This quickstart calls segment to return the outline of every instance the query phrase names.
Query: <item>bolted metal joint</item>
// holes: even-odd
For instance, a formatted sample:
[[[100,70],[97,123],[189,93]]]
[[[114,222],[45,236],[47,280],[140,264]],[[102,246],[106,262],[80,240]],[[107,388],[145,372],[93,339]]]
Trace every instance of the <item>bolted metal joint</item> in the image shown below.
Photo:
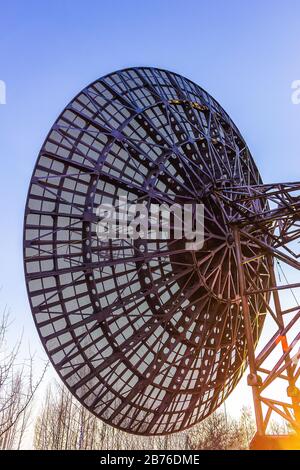
[[[252,374],[250,373],[247,377],[247,384],[250,386],[254,387],[258,387],[262,385],[262,377],[257,374]]]
[[[298,403],[300,403],[300,392],[299,388],[294,385],[291,385],[287,387],[287,396],[290,398],[295,398]]]

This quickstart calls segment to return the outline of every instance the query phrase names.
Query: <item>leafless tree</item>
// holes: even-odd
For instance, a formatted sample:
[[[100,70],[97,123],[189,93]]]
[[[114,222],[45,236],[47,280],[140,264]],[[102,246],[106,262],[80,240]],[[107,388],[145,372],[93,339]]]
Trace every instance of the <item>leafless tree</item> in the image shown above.
[[[291,426],[287,423],[282,420],[281,422],[273,420],[270,422],[269,429],[270,434],[275,435],[280,435],[293,434],[294,432]]]
[[[22,440],[27,426],[31,408],[31,404],[36,391],[45,373],[46,366],[38,380],[34,380],[33,367],[33,356],[29,355],[29,359],[19,360],[22,337],[10,348],[7,339],[9,327],[11,326],[9,313],[5,309],[0,318],[0,449],[7,449],[20,448]]]
[[[222,411],[217,411],[211,415],[205,420],[187,432],[187,449],[199,450],[203,449],[210,450],[237,450],[248,449],[252,438],[255,432],[255,423],[250,409],[243,407],[239,419],[234,419]]]
[[[97,424],[97,418],[89,413],[84,407],[79,406],[74,398],[66,388],[61,386],[57,382],[53,385],[48,387],[43,405],[40,413],[36,420],[34,438],[34,447],[37,449],[48,449],[52,450],[71,449],[90,449],[95,448],[94,440],[98,437],[100,442],[100,436]]]
[[[168,437],[142,437],[128,434],[106,424],[83,408],[66,388],[57,383],[48,388],[43,405],[36,421],[34,439],[34,445],[35,449],[101,449],[105,450],[116,449],[124,450],[131,449],[142,449],[147,450],[154,449],[159,450],[166,449],[170,444],[170,448],[184,449],[185,445],[185,439],[180,439],[179,434]]]
[[[235,420],[218,411],[196,426],[189,430],[168,436],[144,437],[125,433],[107,425],[83,408],[65,387],[57,383],[48,388],[45,399],[37,419],[35,427],[34,444],[35,449],[98,449],[109,450],[114,449],[125,450],[134,449],[149,450],[165,450],[212,449],[247,449],[255,431],[254,421],[250,409],[242,408],[240,419]]]

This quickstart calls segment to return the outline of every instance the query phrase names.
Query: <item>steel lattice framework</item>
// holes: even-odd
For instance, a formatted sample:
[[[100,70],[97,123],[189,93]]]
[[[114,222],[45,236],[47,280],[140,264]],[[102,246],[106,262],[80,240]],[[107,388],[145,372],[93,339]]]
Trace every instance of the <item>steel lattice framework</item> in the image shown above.
[[[83,405],[106,422],[128,432],[151,435],[180,431],[204,419],[222,403],[237,384],[249,360],[252,376],[257,377],[254,354],[266,314],[271,309],[269,301],[274,285],[271,257],[292,237],[291,204],[274,210],[271,197],[291,197],[290,186],[263,185],[257,168],[239,131],[221,106],[202,88],[175,73],[152,68],[132,68],[113,73],[96,81],[81,91],[66,107],[52,127],[40,152],[30,185],[25,214],[24,243],[25,274],[32,311],[39,334],[52,363],[63,381]],[[205,245],[199,252],[187,251],[181,240],[112,240],[103,243],[96,235],[97,207],[102,203],[115,204],[118,196],[126,196],[129,202],[183,203],[193,201],[205,204]]]
[[[250,373],[248,377],[248,384],[252,387],[257,427],[257,435],[252,442],[254,447],[263,448],[276,445],[276,440],[259,440],[266,435],[272,412],[282,417],[296,433],[297,439],[277,438],[277,448],[290,448],[289,445],[300,449],[300,394],[299,385],[300,369],[299,365],[300,355],[300,327],[299,282],[289,283],[280,263],[289,268],[297,279],[299,278],[300,262],[299,244],[300,232],[300,182],[290,182],[289,183],[271,184],[225,188],[215,193],[221,203],[235,210],[235,215],[231,218],[230,225],[234,234],[236,255],[238,262],[240,299],[243,310],[247,340]],[[272,301],[265,302],[265,310],[274,325],[269,324],[268,331],[260,352],[255,354],[255,339],[252,333],[251,318],[249,308],[253,297],[259,295],[264,300],[266,293],[271,293]],[[246,268],[249,261],[244,255],[241,244],[242,240],[260,248],[259,262],[266,262],[268,266],[269,288],[257,289]],[[277,284],[275,269],[278,264],[281,268],[284,282]],[[288,299],[288,308],[282,306],[285,299],[283,295],[288,290],[293,299],[293,306]],[[263,212],[260,207],[263,202],[265,208]]]

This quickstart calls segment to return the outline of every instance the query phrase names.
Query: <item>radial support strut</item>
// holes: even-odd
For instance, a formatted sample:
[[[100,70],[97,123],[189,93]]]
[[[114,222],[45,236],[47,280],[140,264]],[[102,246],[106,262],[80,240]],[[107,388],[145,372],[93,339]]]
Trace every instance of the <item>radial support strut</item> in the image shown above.
[[[259,375],[257,374],[255,356],[255,346],[252,331],[251,320],[246,290],[245,275],[243,265],[241,246],[239,229],[235,226],[233,229],[234,236],[238,270],[239,289],[241,301],[244,322],[245,332],[248,348],[248,359],[250,372],[247,383],[252,387],[252,392],[254,405],[257,430],[259,435],[264,435],[264,423],[262,409],[259,392]]]

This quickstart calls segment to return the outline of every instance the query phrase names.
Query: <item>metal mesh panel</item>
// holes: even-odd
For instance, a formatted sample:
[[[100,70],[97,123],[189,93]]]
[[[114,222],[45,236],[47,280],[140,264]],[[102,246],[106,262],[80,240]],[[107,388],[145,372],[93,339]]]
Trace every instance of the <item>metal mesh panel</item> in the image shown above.
[[[25,272],[30,303],[39,334],[50,359],[63,381],[84,406],[105,421],[121,429],[138,434],[164,434],[182,430],[200,421],[216,409],[235,387],[245,368],[246,348],[241,311],[237,297],[235,257],[227,221],[231,215],[213,199],[209,187],[228,180],[247,185],[261,183],[257,168],[241,135],[221,106],[199,86],[174,73],[151,68],[134,68],[113,73],[94,82],[79,93],[63,111],[51,129],[39,155],[30,185],[25,216],[24,239]],[[196,201],[205,203],[205,245],[199,252],[187,252],[179,241],[153,240],[117,240],[102,241],[96,236],[97,208],[101,203],[115,204],[118,196],[126,196],[131,204],[139,201],[165,203]],[[246,267],[251,286],[262,287],[268,283],[267,269],[263,260],[257,259],[257,248],[248,243],[242,247],[251,260]],[[254,336],[258,338],[263,322],[265,307],[261,297],[255,297],[251,302]]]

